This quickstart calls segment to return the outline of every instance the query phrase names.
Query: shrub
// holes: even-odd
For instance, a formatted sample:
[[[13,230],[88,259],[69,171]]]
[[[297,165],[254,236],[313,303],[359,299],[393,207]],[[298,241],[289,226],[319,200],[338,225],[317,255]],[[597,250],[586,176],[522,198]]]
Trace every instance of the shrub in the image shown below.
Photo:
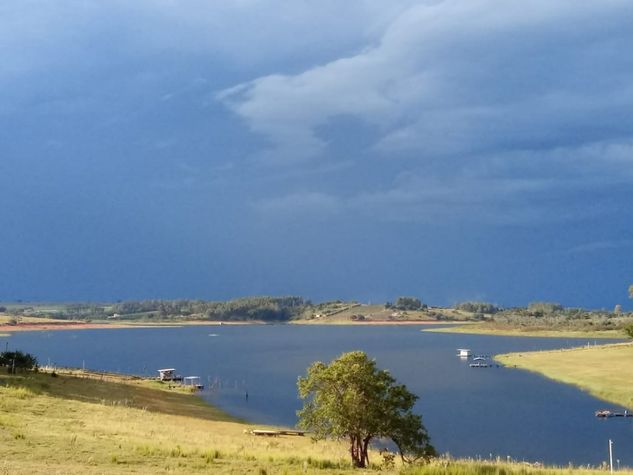
[[[0,353],[0,366],[8,367],[10,371],[14,370],[37,370],[38,366],[37,359],[33,355],[19,351],[12,352],[7,351]]]
[[[467,301],[458,304],[454,307],[458,310],[481,314],[495,314],[500,310],[499,307],[493,304],[484,302]]]
[[[545,302],[531,302],[528,306],[528,310],[534,314],[539,314],[539,315],[555,313],[563,310],[563,306],[559,303]]]

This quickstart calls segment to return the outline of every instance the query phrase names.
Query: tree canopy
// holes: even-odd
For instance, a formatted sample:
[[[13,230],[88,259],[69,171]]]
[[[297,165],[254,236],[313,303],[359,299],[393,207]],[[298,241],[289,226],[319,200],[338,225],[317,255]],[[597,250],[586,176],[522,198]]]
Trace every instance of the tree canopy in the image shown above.
[[[528,304],[527,310],[538,316],[542,316],[544,314],[550,314],[564,310],[563,306],[559,303],[555,302],[532,302]]]
[[[496,314],[499,310],[499,306],[489,303],[485,302],[465,301],[460,303],[455,306],[456,309],[474,313],[491,314]]]
[[[429,307],[422,303],[421,299],[414,297],[410,297],[402,296],[397,298],[394,304],[387,304],[386,307],[389,308],[394,308],[399,310],[408,311],[424,310]]]
[[[306,377],[300,377],[298,381],[299,396],[305,400],[303,409],[298,412],[300,427],[312,431],[316,439],[332,437],[349,440],[352,464],[361,469],[369,464],[368,451],[369,444],[373,438],[390,438],[396,445],[404,462],[435,456],[435,450],[430,444],[430,439],[420,416],[412,412],[417,396],[408,391],[406,387],[398,384],[388,371],[378,369],[375,362],[363,352],[356,351],[343,354],[329,364],[315,362],[308,368]]]

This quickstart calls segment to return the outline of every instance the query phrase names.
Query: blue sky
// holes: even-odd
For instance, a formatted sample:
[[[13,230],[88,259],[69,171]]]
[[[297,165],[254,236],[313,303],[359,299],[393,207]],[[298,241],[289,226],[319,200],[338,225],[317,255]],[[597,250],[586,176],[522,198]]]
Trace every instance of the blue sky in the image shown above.
[[[298,294],[316,300],[339,298],[378,301],[414,294],[430,304],[447,305],[471,298],[518,306],[537,300],[553,300],[571,306],[631,308],[626,289],[633,281],[633,34],[633,4],[627,1],[376,1],[364,0],[305,2],[274,0],[180,1],[13,1],[0,4],[0,272],[0,300],[95,300],[150,298],[222,299],[255,294]]]

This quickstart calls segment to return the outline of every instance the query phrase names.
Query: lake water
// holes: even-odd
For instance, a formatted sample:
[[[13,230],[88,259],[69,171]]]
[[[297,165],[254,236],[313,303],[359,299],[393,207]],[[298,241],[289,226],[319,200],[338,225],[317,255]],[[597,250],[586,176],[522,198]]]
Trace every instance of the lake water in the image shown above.
[[[522,370],[503,368],[474,369],[455,355],[458,347],[470,348],[477,354],[496,354],[514,351],[563,348],[585,344],[587,340],[501,337],[421,332],[418,326],[328,326],[258,325],[236,326],[223,325],[197,327],[93,330],[19,333],[0,339],[0,346],[34,353],[42,365],[50,364],[155,376],[158,368],[175,367],[182,376],[199,375],[207,388],[200,395],[228,412],[255,423],[295,425],[295,412],[302,404],[297,397],[296,380],[314,360],[329,361],[345,351],[363,350],[376,359],[379,367],[389,369],[393,376],[421,398],[415,408],[420,413],[437,449],[455,456],[496,457],[560,464],[598,464],[608,459],[608,439],[614,440],[614,460],[619,459],[622,466],[633,466],[633,418],[601,420],[593,416],[595,410],[614,406],[595,399],[573,387],[560,384]]]

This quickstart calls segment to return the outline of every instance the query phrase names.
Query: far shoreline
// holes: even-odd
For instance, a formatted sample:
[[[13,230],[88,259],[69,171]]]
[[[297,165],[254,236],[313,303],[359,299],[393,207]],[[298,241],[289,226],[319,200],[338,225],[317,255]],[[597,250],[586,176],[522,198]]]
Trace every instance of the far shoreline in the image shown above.
[[[49,321],[40,323],[33,322],[10,325],[6,324],[0,324],[0,337],[9,336],[13,333],[36,331],[53,331],[76,330],[103,329],[157,328],[177,328],[189,326],[233,326],[256,325],[297,325],[360,326],[402,326],[419,325],[426,326],[463,324],[463,322],[452,322],[429,320],[379,320],[357,321],[320,321],[304,320],[277,322],[253,321],[194,321],[156,322],[126,322],[122,321],[114,322],[89,322],[67,321],[53,322]]]
[[[616,330],[605,330],[591,331],[556,329],[530,329],[508,328],[489,328],[477,323],[464,324],[464,322],[458,322],[462,324],[444,328],[436,328],[425,330],[424,331],[436,333],[445,333],[469,335],[495,336],[537,338],[566,338],[589,339],[614,339],[619,340],[628,338],[624,333]]]

